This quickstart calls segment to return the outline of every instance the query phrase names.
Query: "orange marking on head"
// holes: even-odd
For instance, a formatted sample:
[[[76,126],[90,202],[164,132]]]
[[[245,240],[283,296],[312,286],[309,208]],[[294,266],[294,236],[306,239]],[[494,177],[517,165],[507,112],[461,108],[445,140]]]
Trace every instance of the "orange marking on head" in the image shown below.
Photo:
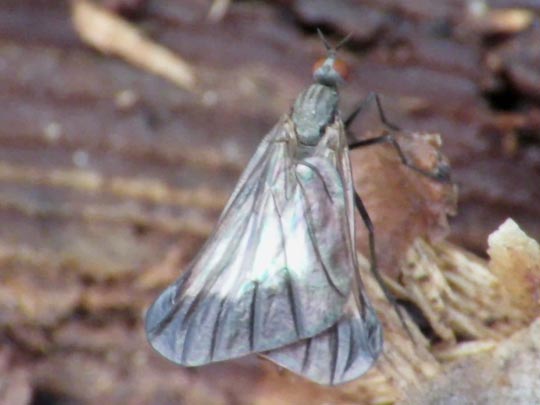
[[[315,73],[324,63],[326,59],[326,57],[321,57],[315,62],[312,68],[312,73]]]
[[[349,65],[344,61],[340,59],[336,59],[334,63],[333,67],[340,76],[346,81],[349,79],[351,71]]]
[[[344,61],[340,59],[335,59],[332,67],[339,75],[342,79],[346,81],[349,79],[351,71],[349,65]],[[314,74],[324,64],[328,57],[322,57],[315,62],[313,66],[312,71]]]

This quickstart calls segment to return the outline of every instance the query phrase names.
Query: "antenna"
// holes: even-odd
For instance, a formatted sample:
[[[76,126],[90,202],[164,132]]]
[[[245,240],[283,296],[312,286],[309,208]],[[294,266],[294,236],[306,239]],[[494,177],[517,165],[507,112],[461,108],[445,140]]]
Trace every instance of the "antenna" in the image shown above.
[[[317,32],[325,47],[329,52],[332,51],[336,51],[338,50],[349,41],[352,35],[352,31],[338,43],[335,47],[331,46],[331,45],[326,38],[320,28],[317,28]]]
[[[352,36],[352,32],[351,32],[346,36],[336,45],[335,50],[337,50],[339,49],[349,41]]]
[[[327,40],[322,32],[319,28],[317,28],[317,32],[319,36],[323,42],[325,46],[325,48],[329,51],[331,51],[333,49],[329,42]]]

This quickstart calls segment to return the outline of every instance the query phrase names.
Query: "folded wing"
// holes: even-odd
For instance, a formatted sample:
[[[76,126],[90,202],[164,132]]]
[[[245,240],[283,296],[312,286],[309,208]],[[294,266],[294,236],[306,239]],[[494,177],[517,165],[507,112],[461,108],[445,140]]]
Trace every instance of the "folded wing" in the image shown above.
[[[253,352],[267,351],[316,335],[332,326],[341,318],[350,291],[353,274],[356,268],[355,250],[352,242],[351,209],[352,196],[349,181],[338,168],[341,163],[339,153],[327,153],[296,160],[291,152],[291,125],[286,120],[279,123],[263,141],[250,162],[221,217],[215,231],[183,276],[161,294],[147,313],[146,326],[149,341],[156,350],[172,361],[187,366],[194,366],[241,356]]]
[[[342,318],[330,328],[317,335],[265,353],[263,355],[281,366],[320,384],[329,385],[335,385],[347,382],[357,378],[364,374],[373,364],[382,350],[383,339],[381,326],[372,307],[365,300],[363,306],[351,295]]]

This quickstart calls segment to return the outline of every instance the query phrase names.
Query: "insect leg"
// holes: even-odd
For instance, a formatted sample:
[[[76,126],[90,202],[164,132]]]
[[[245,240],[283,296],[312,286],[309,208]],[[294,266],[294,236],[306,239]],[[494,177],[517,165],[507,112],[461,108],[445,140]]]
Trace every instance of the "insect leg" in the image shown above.
[[[352,150],[363,147],[373,145],[384,143],[390,143],[396,151],[402,163],[409,168],[431,179],[442,182],[450,182],[450,173],[448,165],[440,166],[435,170],[431,171],[425,170],[416,166],[410,160],[403,152],[395,136],[395,132],[400,130],[398,126],[389,122],[384,113],[378,94],[371,92],[366,98],[349,116],[344,122],[346,129],[350,126],[356,117],[365,107],[374,102],[376,104],[380,120],[385,127],[389,130],[384,130],[381,135],[373,138],[357,141],[353,141],[349,143],[349,149]]]
[[[370,270],[383,292],[386,298],[394,308],[401,323],[412,341],[414,342],[413,336],[407,325],[394,296],[390,292],[387,288],[381,275],[378,269],[377,258],[375,244],[375,236],[374,227],[367,210],[360,196],[355,190],[354,198],[356,207],[368,231],[370,256]]]
[[[434,180],[441,182],[450,182],[450,173],[448,165],[442,165],[431,171],[425,170],[414,165],[403,152],[398,142],[395,138],[395,133],[384,131],[382,135],[369,139],[357,141],[349,144],[349,149],[351,150],[372,145],[384,143],[390,143],[396,151],[403,165],[404,165],[422,175]]]
[[[384,113],[380,99],[379,95],[374,92],[370,92],[367,96],[344,121],[345,128],[348,129],[359,113],[372,103],[375,102],[380,120],[382,124],[392,131],[399,131],[400,129],[398,126],[388,121]]]

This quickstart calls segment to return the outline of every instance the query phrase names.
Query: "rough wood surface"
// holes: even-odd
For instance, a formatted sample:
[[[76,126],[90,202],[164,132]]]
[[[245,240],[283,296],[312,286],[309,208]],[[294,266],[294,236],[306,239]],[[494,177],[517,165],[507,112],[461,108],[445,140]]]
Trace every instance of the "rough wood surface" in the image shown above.
[[[177,87],[165,76],[132,64],[126,56],[105,55],[81,39],[71,17],[75,1],[3,0],[0,9],[0,401],[12,404],[87,403],[184,403],[191,404],[362,403],[403,398],[404,382],[419,386],[425,378],[438,374],[439,362],[426,350],[419,354],[404,347],[394,351],[389,364],[405,365],[411,358],[420,358],[418,368],[397,374],[384,362],[360,383],[335,390],[310,385],[255,357],[193,370],[180,369],[164,362],[146,344],[141,325],[142,313],[160,288],[175,278],[208,235],[239,174],[260,139],[289,107],[297,94],[310,80],[310,65],[324,52],[314,30],[318,25],[336,40],[352,31],[354,36],[342,54],[354,67],[351,83],[342,91],[343,111],[348,111],[371,90],[382,93],[387,116],[411,133],[440,134],[459,189],[459,214],[451,220],[450,240],[484,255],[488,235],[511,216],[533,237],[540,238],[540,95],[539,56],[534,45],[539,40],[538,7],[532,2],[497,1],[497,10],[475,7],[469,1],[322,1],[236,2],[213,7],[226,7],[222,18],[208,17],[213,1],[158,1],[102,0],[104,9],[117,14],[144,38],[185,60],[196,76],[194,88]],[[390,278],[396,275],[397,263],[417,237],[445,233],[444,217],[452,205],[452,192],[410,177],[384,147],[369,158],[366,150],[353,157],[358,185],[372,211],[379,234],[383,266]],[[431,318],[442,341],[463,337],[463,323],[444,323],[446,314],[436,309]],[[410,198],[396,223],[393,191],[402,187]],[[377,130],[372,111],[353,128],[360,137]],[[494,320],[481,314],[467,338],[475,337]],[[396,174],[375,172],[382,162],[389,162]],[[391,180],[394,186],[377,195],[380,184]],[[398,246],[391,256],[383,253]],[[414,295],[401,290],[404,298]]]

